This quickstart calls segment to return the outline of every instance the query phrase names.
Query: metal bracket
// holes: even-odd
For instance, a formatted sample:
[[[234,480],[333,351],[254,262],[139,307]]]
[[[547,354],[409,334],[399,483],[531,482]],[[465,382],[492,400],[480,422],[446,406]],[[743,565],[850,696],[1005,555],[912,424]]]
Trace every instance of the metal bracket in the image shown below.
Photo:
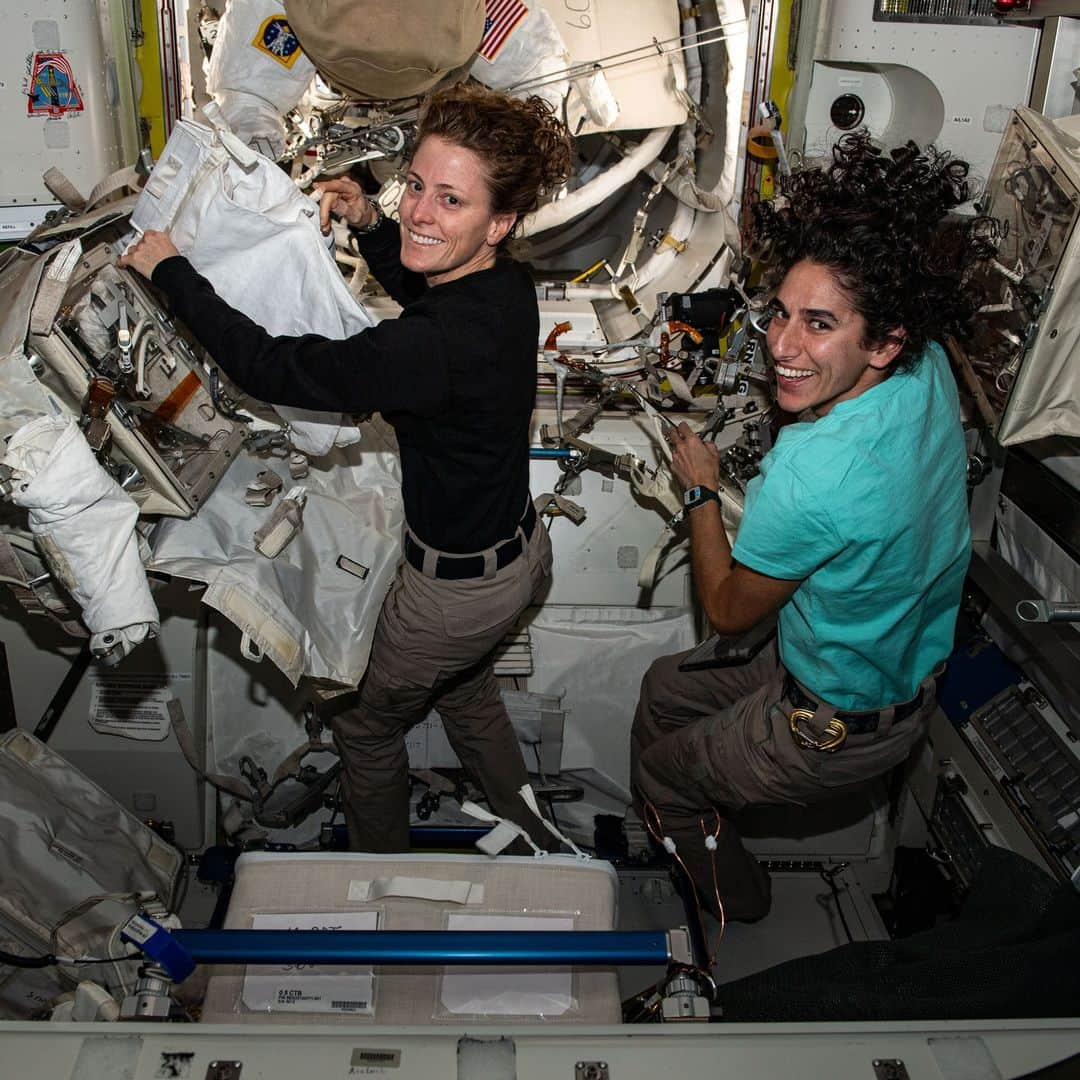
[[[239,1080],[242,1068],[242,1062],[216,1060],[209,1063],[205,1076],[205,1080]]]
[[[874,1059],[872,1065],[874,1070],[875,1080],[909,1080],[909,1074],[903,1061],[899,1059]]]
[[[575,1080],[609,1080],[610,1072],[608,1064],[602,1061],[578,1061],[575,1066]]]

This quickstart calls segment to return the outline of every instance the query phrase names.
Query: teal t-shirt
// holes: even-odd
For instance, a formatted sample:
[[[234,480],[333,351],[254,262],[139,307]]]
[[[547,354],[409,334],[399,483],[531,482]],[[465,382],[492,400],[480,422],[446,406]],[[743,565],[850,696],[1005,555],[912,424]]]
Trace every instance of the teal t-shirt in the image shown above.
[[[808,689],[841,709],[873,709],[911,699],[923,678],[951,652],[957,612],[970,555],[970,536],[965,483],[966,458],[957,391],[942,347],[932,342],[912,370],[899,372],[851,400],[838,403],[822,418],[785,427],[747,488],[744,513],[732,553],[738,562],[769,576],[803,581],[779,614],[779,649],[784,666]]]

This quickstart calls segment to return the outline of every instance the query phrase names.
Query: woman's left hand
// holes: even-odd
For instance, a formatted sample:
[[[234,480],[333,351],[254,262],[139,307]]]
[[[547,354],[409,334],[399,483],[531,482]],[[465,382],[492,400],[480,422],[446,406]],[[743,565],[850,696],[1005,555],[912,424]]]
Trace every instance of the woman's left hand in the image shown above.
[[[671,470],[676,479],[684,489],[699,485],[715,490],[719,488],[720,465],[718,448],[712,443],[706,443],[683,421],[676,427],[669,429],[667,438],[672,450]]]
[[[149,280],[160,261],[181,254],[165,232],[148,229],[141,237],[118,261],[118,265],[132,268]]]

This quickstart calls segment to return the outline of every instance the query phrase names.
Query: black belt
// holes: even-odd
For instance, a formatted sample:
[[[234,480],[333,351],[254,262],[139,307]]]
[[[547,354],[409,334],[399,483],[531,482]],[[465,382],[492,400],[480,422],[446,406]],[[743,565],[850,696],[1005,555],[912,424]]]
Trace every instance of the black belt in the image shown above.
[[[436,560],[434,574],[436,578],[447,580],[461,580],[482,577],[485,571],[485,555],[459,555],[440,554]],[[531,499],[519,524],[521,532],[494,547],[496,571],[501,569],[514,561],[522,552],[524,543],[531,538],[537,518]],[[406,531],[404,545],[405,559],[417,570],[423,573],[426,549]]]
[[[856,712],[838,711],[834,714],[835,718],[843,722],[849,734],[856,735],[873,733],[878,729],[881,710],[871,712]],[[786,678],[784,686],[784,697],[794,708],[815,711],[821,703],[802,691],[790,674]],[[893,711],[893,723],[895,724],[918,711],[924,705],[924,692],[920,691],[912,700],[896,706]]]

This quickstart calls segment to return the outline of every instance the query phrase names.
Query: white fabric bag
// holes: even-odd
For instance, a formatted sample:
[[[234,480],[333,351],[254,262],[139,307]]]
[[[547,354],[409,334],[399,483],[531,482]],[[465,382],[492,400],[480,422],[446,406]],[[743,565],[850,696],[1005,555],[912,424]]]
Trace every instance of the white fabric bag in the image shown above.
[[[13,470],[13,502],[29,511],[29,525],[50,566],[81,608],[83,620],[91,633],[91,651],[115,662],[148,636],[156,635],[159,627],[158,613],[148,585],[135,530],[139,507],[100,466],[73,418],[42,416],[21,427],[11,438],[3,462]]]
[[[156,896],[160,909],[171,907],[183,861],[182,856],[57,753],[18,728],[0,736],[0,928],[0,949],[32,957],[55,949],[61,956],[126,956],[131,950],[116,939],[115,929],[143,903]],[[138,960],[60,968],[24,969],[0,965],[0,1017],[26,1019],[84,978],[94,980],[119,996],[131,991],[137,978]],[[111,897],[78,913],[78,907],[93,897]]]
[[[159,229],[169,232],[175,245],[212,284],[222,298],[274,335],[318,334],[340,340],[373,325],[373,320],[349,291],[320,231],[317,203],[302,193],[276,165],[248,148],[229,132],[182,119],[176,126],[135,207],[131,221],[136,230]],[[334,447],[352,444],[360,438],[356,425],[344,424],[342,415],[279,407],[277,411],[289,423],[295,448],[317,458]]]
[[[267,559],[254,550],[253,535],[273,510],[249,506],[243,499],[245,489],[267,465],[265,460],[245,454],[239,455],[197,515],[189,519],[164,519],[155,534],[152,570],[208,584],[201,601],[224,614],[295,686],[303,675],[349,687],[356,686],[366,669],[378,615],[399,561],[404,510],[400,492],[400,461],[391,427],[377,417],[365,423],[362,443],[331,452],[303,480],[307,490],[302,533],[275,559]],[[229,739],[220,733],[231,726],[267,745],[263,718],[253,734],[247,678],[234,671],[226,691],[241,695],[220,710],[212,703],[214,739]],[[295,747],[295,720],[291,715],[284,721],[292,740],[281,756]],[[228,771],[233,763],[217,758],[218,771]]]

